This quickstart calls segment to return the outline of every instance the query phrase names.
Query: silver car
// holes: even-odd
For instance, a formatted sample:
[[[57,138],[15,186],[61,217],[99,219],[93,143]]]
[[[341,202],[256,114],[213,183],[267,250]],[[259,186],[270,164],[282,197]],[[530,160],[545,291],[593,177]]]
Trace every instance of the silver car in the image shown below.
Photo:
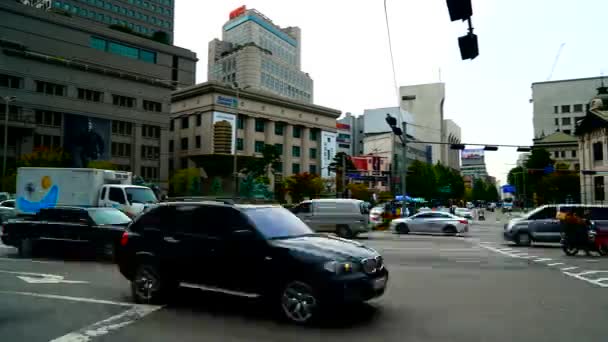
[[[439,233],[450,235],[454,235],[460,233],[468,232],[469,228],[469,222],[467,219],[445,212],[424,212],[405,218],[400,218],[392,220],[390,224],[390,229],[400,233],[406,234],[410,232]]]

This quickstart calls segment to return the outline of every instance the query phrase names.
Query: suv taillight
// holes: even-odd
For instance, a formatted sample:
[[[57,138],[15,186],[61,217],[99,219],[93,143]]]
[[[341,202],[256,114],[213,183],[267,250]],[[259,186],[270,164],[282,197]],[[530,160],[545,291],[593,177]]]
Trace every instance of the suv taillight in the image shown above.
[[[466,220],[459,220],[459,223],[464,224],[468,224],[468,221]]]
[[[124,232],[121,238],[120,243],[121,246],[126,246],[126,245],[128,242],[128,232]]]

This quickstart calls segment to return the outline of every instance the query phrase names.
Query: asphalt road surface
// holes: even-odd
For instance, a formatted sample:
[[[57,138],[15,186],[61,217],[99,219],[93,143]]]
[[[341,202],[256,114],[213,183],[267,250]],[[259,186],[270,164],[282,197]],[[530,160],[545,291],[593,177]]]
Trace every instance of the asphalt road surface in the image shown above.
[[[317,326],[299,327],[279,322],[265,307],[255,300],[232,297],[190,289],[180,290],[172,304],[164,307],[132,304],[129,293],[129,285],[112,264],[61,253],[33,259],[19,259],[14,249],[0,244],[0,340],[14,342],[58,341],[63,342],[86,341],[287,341],[464,341],[608,341],[608,258],[579,256],[567,258],[557,245],[517,247],[504,243],[500,235],[505,218],[489,213],[486,221],[475,223],[467,236],[459,237],[374,233],[360,240],[382,252],[391,273],[388,290],[384,296],[363,305],[336,311]]]

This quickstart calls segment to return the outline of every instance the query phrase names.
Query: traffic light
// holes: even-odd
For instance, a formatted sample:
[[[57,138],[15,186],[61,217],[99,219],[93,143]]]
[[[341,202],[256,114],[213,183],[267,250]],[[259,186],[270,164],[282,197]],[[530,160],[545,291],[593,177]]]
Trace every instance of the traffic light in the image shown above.
[[[463,144],[451,144],[450,147],[451,149],[456,150],[463,150],[465,149],[465,145]]]
[[[447,0],[447,4],[450,17],[451,21],[464,20],[469,19],[472,15],[472,5],[471,0]]]
[[[497,151],[498,149],[498,147],[496,146],[488,146],[490,145],[484,147],[485,152],[486,151]]]
[[[479,54],[478,43],[477,35],[470,32],[466,35],[458,38],[459,48],[460,46],[461,59],[465,60],[468,59],[472,59],[476,58]]]
[[[387,119],[385,119],[388,125],[392,128],[397,126],[397,122],[396,118],[391,116],[391,115],[387,113],[386,118]]]

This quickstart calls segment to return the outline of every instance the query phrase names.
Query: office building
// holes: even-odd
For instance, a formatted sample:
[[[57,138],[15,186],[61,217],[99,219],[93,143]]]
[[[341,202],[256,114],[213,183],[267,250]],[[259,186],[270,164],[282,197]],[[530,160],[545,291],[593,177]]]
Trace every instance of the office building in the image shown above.
[[[253,89],[307,103],[313,103],[313,81],[307,73],[301,71],[301,33],[299,28],[295,27],[282,28],[258,11],[243,6],[230,13],[229,20],[224,24],[222,32],[222,40],[215,39],[209,43],[208,60],[208,80],[229,83],[237,82],[239,86]]]
[[[239,170],[246,168],[248,160],[252,157],[260,157],[265,145],[275,145],[281,153],[281,162],[273,169],[279,178],[303,172],[308,172],[326,177],[330,176],[328,168],[336,152],[336,119],[341,115],[340,111],[298,101],[252,89],[242,90],[237,94],[233,88],[222,82],[211,81],[181,89],[172,94],[172,123],[173,137],[169,142],[170,166],[173,170],[191,167],[199,167],[206,181],[205,186],[210,186],[210,182],[218,177],[222,179],[222,188],[232,190],[233,156],[236,150]]]
[[[63,13],[70,16],[82,18],[92,22],[106,26],[113,25],[118,25],[129,29],[136,33],[151,37],[155,34],[163,33],[167,34],[168,43],[173,43],[174,17],[174,0],[19,0],[25,5],[44,10]]]
[[[337,153],[344,153],[350,156],[354,155],[353,154],[353,142],[352,127],[348,124],[342,123],[338,121],[336,124],[337,132],[336,145],[337,143],[336,150]]]
[[[462,176],[470,176],[473,180],[478,179],[483,179],[484,181],[487,179],[488,175],[485,162],[484,149],[469,149],[467,150],[463,150],[461,158],[462,164],[460,169]]]
[[[602,84],[602,77],[572,79],[542,82],[537,82],[532,84],[533,121],[534,131],[534,138],[538,139],[558,131],[571,135],[575,132],[576,121],[582,119],[589,108],[589,99],[595,95],[598,87]]]
[[[85,19],[67,16],[22,5],[18,3],[2,1],[0,5],[0,18],[3,28],[0,38],[0,96],[16,98],[9,106],[8,158],[10,167],[18,156],[30,153],[37,147],[61,147],[72,155],[73,166],[78,167],[91,160],[107,160],[124,170],[128,170],[149,180],[166,184],[168,177],[167,153],[170,111],[170,97],[175,85],[186,86],[194,84],[196,55],[191,51],[97,25],[92,25]],[[4,103],[0,103],[0,112],[4,113]]]
[[[343,117],[337,120],[338,126],[342,125],[346,125],[348,126],[340,126],[345,129],[348,127],[348,133],[342,132],[345,134],[349,134],[351,143],[349,147],[343,146],[342,147],[338,146],[338,148],[348,149],[351,151],[350,155],[354,156],[363,155],[364,122],[364,116],[362,115],[356,116],[349,112],[347,112]]]
[[[533,148],[542,148],[549,152],[553,160],[557,163],[567,164],[570,170],[578,170],[580,165],[578,155],[578,141],[575,136],[561,132],[555,132],[544,137],[532,140],[534,141]]]
[[[411,114],[411,121],[408,122],[412,128],[413,134],[419,141],[426,142],[432,142],[429,145],[431,157],[431,163],[435,164],[439,162],[447,166],[457,170],[459,166],[459,150],[450,150],[449,145],[436,144],[437,141],[444,144],[449,143],[460,143],[461,139],[461,131],[459,126],[452,120],[448,120],[444,118],[445,83],[432,83],[430,84],[425,84],[405,86],[400,87],[401,110]],[[410,127],[408,127],[408,134],[410,131]]]

